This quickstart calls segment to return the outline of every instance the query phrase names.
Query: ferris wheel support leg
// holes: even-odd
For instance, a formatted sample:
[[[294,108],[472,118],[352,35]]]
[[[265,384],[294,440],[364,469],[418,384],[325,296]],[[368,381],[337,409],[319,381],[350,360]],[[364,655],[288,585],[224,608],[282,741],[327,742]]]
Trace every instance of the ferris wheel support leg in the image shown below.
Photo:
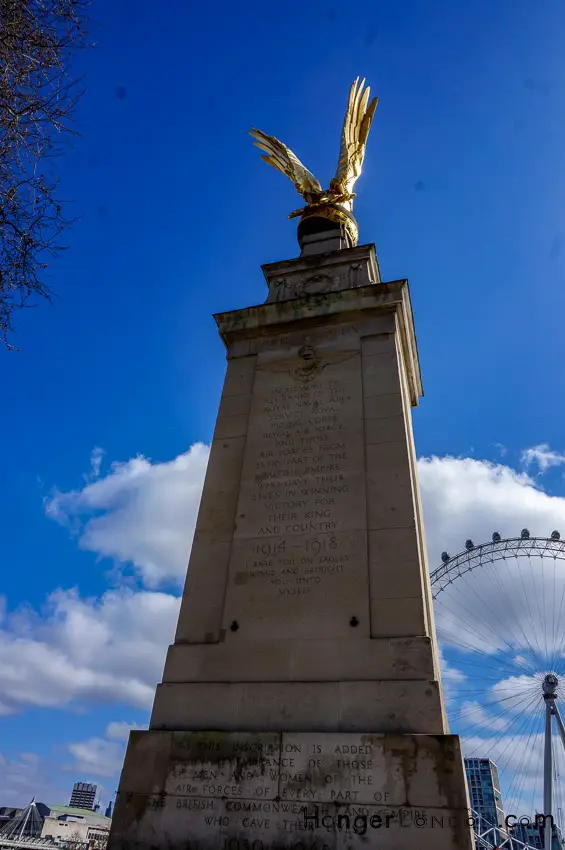
[[[558,729],[562,744],[565,750],[565,726],[563,720],[559,711],[557,703],[555,703],[553,713],[556,719]]]
[[[552,814],[552,718],[552,714],[554,710],[554,701],[550,699],[546,699],[545,737],[544,746],[544,809],[543,813],[545,818],[544,839],[544,846],[545,850],[551,850],[552,836],[552,830],[550,825],[547,829],[548,821]]]

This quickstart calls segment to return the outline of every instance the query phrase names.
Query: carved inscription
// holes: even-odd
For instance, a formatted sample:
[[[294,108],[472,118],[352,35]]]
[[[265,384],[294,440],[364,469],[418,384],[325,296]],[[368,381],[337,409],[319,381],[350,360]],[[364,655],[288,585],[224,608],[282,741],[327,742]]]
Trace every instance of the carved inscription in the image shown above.
[[[262,364],[268,362],[269,356],[264,356],[270,352],[270,359],[279,361],[281,350],[293,348],[293,346],[300,347],[306,340],[303,334],[291,333],[278,335],[271,337],[259,338],[250,342],[250,353],[262,353]],[[334,347],[354,352],[359,346],[358,330],[353,325],[339,325],[322,329],[316,330],[315,342],[316,346],[325,345],[330,342]]]
[[[276,732],[259,737],[245,733],[214,736],[195,733],[175,733],[173,737],[172,758],[175,763],[167,779],[166,791],[175,795],[194,797],[273,797],[277,792],[278,772],[281,766],[280,737]]]
[[[321,734],[312,733],[308,737],[308,744],[304,748],[304,735],[285,734],[285,745],[297,747],[292,771],[280,772],[281,799],[294,799],[315,802],[331,802],[353,804],[365,803],[369,804],[402,805],[406,799],[406,790],[399,765],[387,765],[382,737],[366,735],[343,735],[327,733]]]
[[[172,763],[164,793],[147,798],[137,838],[164,843],[173,848],[215,848],[225,850],[333,850],[366,846],[396,850],[429,848],[449,850],[454,846],[471,847],[453,840],[457,834],[461,839],[469,825],[463,788],[459,795],[461,804],[449,807],[436,769],[417,783],[420,766],[433,751],[435,768],[446,754],[437,751],[437,738],[416,746],[414,739],[366,734],[329,734],[217,733],[174,733]],[[407,804],[412,796],[416,804]],[[425,796],[426,804],[417,803]]]
[[[338,350],[321,354],[308,338],[289,359],[258,361],[232,552],[227,604],[228,618],[255,623],[267,616],[276,636],[292,635],[297,621],[302,621],[301,634],[307,636],[304,628],[306,607],[324,598],[327,624],[335,638],[335,611],[350,601],[350,615],[365,616],[366,593],[361,586],[366,573],[366,530],[362,398],[359,352]],[[278,621],[287,623],[284,630],[277,630],[277,613],[272,604],[278,601]],[[319,610],[318,624],[323,630],[324,609]]]

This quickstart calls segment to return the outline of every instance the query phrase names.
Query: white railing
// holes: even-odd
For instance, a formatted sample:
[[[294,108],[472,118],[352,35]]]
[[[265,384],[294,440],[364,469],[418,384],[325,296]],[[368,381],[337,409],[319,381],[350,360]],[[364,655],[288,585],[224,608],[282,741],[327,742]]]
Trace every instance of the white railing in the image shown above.
[[[12,848],[20,848],[24,850],[60,850],[104,850],[108,840],[96,839],[89,839],[82,841],[74,841],[66,839],[55,840],[47,838],[25,836],[16,838],[8,838],[0,835],[0,850]]]
[[[479,814],[475,811],[471,809],[471,813],[474,820],[474,833],[475,843],[477,850],[493,850],[494,847],[498,850],[535,850],[532,845],[525,843],[506,832],[506,830],[498,826],[494,826],[487,821]]]

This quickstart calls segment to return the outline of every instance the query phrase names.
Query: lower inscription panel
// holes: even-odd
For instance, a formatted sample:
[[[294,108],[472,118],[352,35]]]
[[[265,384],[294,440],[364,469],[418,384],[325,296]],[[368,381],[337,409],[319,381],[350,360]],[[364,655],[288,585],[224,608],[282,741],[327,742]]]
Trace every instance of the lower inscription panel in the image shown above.
[[[152,848],[211,850],[343,850],[369,846],[386,850],[472,848],[471,830],[459,740],[453,736],[306,733],[203,733],[145,732],[132,734],[117,800],[109,849]]]

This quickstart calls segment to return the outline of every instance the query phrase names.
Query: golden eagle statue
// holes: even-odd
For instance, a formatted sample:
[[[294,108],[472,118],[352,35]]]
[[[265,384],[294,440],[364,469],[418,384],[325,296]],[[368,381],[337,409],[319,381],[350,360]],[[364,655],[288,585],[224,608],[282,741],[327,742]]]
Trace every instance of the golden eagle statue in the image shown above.
[[[291,213],[288,218],[301,216],[303,221],[312,217],[324,218],[345,227],[354,246],[358,241],[357,227],[352,211],[354,196],[353,187],[361,173],[367,139],[379,98],[374,98],[369,105],[370,88],[357,78],[351,85],[347,109],[342,130],[340,152],[337,171],[327,190],[323,190],[315,176],[305,167],[291,150],[276,138],[254,128],[250,132],[256,146],[264,152],[263,160],[290,178],[308,205]]]

